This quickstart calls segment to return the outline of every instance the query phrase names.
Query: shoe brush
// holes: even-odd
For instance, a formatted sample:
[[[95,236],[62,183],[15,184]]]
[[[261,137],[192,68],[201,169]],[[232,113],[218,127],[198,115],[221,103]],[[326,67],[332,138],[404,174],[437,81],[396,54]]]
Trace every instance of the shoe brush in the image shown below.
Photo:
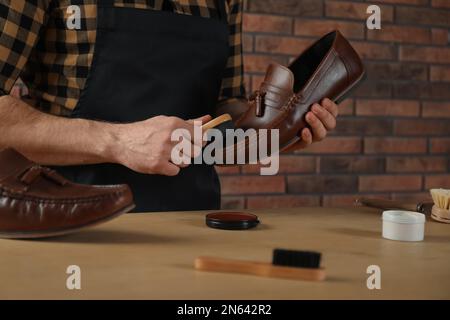
[[[226,133],[227,128],[228,129],[235,129],[234,124],[232,120],[232,117],[228,114],[225,114],[213,119],[202,126],[203,133],[209,130],[214,128],[219,130],[223,133]]]
[[[431,216],[434,220],[445,223],[450,223],[450,190],[442,189],[431,189],[430,192],[434,202],[434,205],[432,209]]]
[[[235,130],[235,126],[233,121],[231,115],[227,114],[223,114],[218,117],[208,122],[201,127],[204,133],[211,129],[216,129],[220,131],[222,135],[223,139],[223,147],[227,147],[234,144],[234,135],[232,134]],[[226,137],[231,133],[230,139]]]
[[[198,257],[195,261],[195,270],[204,271],[246,274],[265,277],[291,279],[292,280],[323,281],[326,277],[325,269],[320,267],[321,254],[317,252],[305,251],[299,251],[280,249],[273,250],[273,258],[272,263],[247,261],[210,257]]]

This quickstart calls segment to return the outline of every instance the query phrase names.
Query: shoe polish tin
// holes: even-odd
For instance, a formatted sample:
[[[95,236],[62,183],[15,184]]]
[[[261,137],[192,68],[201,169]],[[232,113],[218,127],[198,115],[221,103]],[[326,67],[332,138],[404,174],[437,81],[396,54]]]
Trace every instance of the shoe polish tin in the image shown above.
[[[246,230],[251,229],[256,227],[260,222],[257,216],[252,214],[247,213],[235,212],[218,212],[206,215],[206,225],[211,228],[226,230]]]

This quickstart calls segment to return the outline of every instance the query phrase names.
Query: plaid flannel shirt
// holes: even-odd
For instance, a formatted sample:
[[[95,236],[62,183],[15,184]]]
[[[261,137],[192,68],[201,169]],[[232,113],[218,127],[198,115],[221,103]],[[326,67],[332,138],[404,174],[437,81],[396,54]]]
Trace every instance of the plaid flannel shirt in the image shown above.
[[[9,94],[19,76],[28,88],[30,98],[38,109],[57,115],[68,116],[77,104],[81,93],[84,88],[92,63],[96,38],[97,6],[97,0],[0,0],[0,93]],[[229,57],[222,84],[220,100],[244,97],[242,50],[242,20],[243,0],[226,0],[230,32],[229,41]],[[219,18],[215,0],[171,0],[177,14],[195,15],[210,18]],[[130,7],[145,10],[162,10],[163,0],[115,0],[115,7]],[[71,30],[65,25],[69,14],[66,9],[71,5],[78,5],[81,10],[81,30]]]

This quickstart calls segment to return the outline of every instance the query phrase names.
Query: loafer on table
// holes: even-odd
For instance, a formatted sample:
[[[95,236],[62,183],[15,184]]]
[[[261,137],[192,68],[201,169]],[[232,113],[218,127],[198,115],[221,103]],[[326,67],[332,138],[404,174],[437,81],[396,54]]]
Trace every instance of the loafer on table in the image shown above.
[[[130,189],[127,185],[93,186],[76,184],[67,180],[52,170],[38,165],[30,161],[13,149],[6,149],[0,152],[0,238],[42,238],[72,233],[84,228],[104,222],[130,211],[134,208],[133,197]]]

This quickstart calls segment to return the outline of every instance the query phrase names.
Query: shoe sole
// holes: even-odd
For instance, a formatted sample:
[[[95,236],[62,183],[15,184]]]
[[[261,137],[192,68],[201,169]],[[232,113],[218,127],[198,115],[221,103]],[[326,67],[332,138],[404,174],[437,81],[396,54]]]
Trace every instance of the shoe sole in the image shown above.
[[[134,209],[136,204],[133,204],[121,209],[113,214],[99,219],[89,223],[71,228],[61,229],[46,231],[15,232],[0,232],[0,238],[9,239],[38,239],[54,237],[75,233],[81,230],[101,224],[109,221],[113,219]]]
[[[334,103],[339,104],[350,96],[351,93],[355,90],[362,84],[366,77],[366,72],[363,72],[361,76],[351,85],[342,93],[336,98],[334,99]],[[280,147],[280,153],[288,149],[301,140],[302,139],[298,136],[297,136],[284,145],[284,146]],[[301,134],[301,130],[300,132],[297,134]]]

